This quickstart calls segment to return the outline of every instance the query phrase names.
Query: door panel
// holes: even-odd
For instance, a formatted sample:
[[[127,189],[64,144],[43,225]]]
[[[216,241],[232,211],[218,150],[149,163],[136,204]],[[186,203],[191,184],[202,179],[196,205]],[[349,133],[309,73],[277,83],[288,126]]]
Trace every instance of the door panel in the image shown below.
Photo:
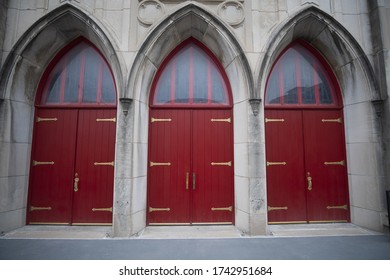
[[[151,110],[151,117],[149,143],[148,206],[148,224],[203,223],[232,223],[234,207],[233,190],[233,153],[232,122],[231,110]]]
[[[75,166],[74,177],[77,172],[78,182],[77,192],[73,187],[73,224],[104,223],[112,223],[112,217],[113,193],[114,169],[115,139],[116,121],[115,123],[116,110],[80,110],[78,123],[77,146],[75,157]]]
[[[343,129],[342,115],[340,110],[265,110],[266,134],[267,181],[268,189],[268,219],[270,223],[313,222],[349,222],[349,213],[345,143]],[[279,164],[283,161],[287,164]]]
[[[190,159],[191,155],[191,123],[190,119],[191,115],[190,111],[180,110],[151,110],[150,123],[148,177],[149,181],[148,198],[148,223],[190,223],[190,188],[192,187],[191,180],[191,163]]]
[[[305,138],[305,152],[306,172],[311,172],[312,182],[312,189],[307,191],[308,205],[308,221],[312,222],[319,221],[349,221],[349,210],[347,188],[347,172],[342,115],[340,111],[317,111],[303,111],[303,127]]]
[[[267,179],[268,191],[267,195],[268,205],[268,219],[270,223],[281,222],[305,222],[307,218],[306,215],[306,201],[304,171],[303,144],[302,125],[302,115],[301,111],[275,110],[267,110],[265,113],[266,157],[267,163]]]
[[[34,135],[34,149],[32,155],[30,205],[28,216],[29,223],[44,224],[44,223],[81,224],[111,223],[112,215],[114,169],[113,165],[115,152],[115,123],[112,119],[116,114],[116,110],[99,110],[37,109],[38,121],[35,126]],[[97,118],[112,120],[96,122]],[[108,165],[95,165],[94,163],[111,163]],[[75,187],[75,180],[76,176],[78,181]]]
[[[74,161],[74,152],[76,144],[77,118],[77,110],[37,109],[37,117],[34,132],[34,146],[32,154],[31,180],[30,183],[30,205],[28,215],[29,223],[70,223],[72,198],[72,193]]]
[[[232,223],[233,219],[233,173],[234,175],[233,156],[232,117],[231,110],[199,110],[193,112],[193,172],[196,176],[196,186],[192,193],[193,194],[192,207],[192,223]]]

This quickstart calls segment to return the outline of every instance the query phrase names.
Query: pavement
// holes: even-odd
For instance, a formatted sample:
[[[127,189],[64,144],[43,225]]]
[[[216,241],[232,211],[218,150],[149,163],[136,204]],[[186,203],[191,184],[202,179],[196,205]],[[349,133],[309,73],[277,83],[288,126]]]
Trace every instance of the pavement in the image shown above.
[[[7,233],[0,237],[0,260],[390,260],[390,236],[385,234],[371,231],[352,224],[321,224],[317,225],[274,225],[269,227],[269,236],[251,237],[246,235],[233,226],[161,226],[147,227],[141,232],[129,238],[112,238],[110,227],[100,227],[26,226]]]

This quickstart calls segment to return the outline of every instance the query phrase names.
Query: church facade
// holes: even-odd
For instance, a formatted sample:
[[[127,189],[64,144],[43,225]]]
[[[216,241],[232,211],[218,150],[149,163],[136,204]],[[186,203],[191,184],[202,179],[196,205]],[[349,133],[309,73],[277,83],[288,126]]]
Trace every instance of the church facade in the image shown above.
[[[389,143],[390,107],[388,96],[390,34],[386,23],[390,13],[390,1],[282,0],[202,0],[194,1],[156,0],[128,1],[52,0],[3,1],[0,5],[0,231],[5,232],[27,225],[109,225],[115,237],[130,237],[148,226],[169,225],[233,225],[246,235],[268,235],[270,224],[351,223],[380,232],[388,230],[385,192],[390,184],[390,155],[387,147]]]

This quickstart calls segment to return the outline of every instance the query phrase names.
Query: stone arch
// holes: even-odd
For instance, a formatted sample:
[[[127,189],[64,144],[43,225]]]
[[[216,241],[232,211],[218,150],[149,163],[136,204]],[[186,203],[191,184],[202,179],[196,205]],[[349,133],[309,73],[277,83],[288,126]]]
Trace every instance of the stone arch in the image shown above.
[[[35,97],[35,92],[41,75],[45,68],[58,51],[75,39],[79,37],[84,37],[97,47],[105,57],[112,69],[117,85],[118,95],[122,90],[122,74],[125,67],[115,50],[115,41],[98,21],[78,8],[70,4],[64,4],[41,18],[24,33],[14,46],[7,58],[0,74],[0,99],[13,98],[11,94],[16,92],[12,81],[23,81],[24,93],[27,101],[33,101]]]
[[[230,28],[204,7],[197,3],[186,3],[160,21],[149,33],[139,49],[130,72],[127,84],[126,93],[129,98],[147,103],[147,97],[138,94],[148,95],[150,91],[150,86],[154,75],[164,59],[175,47],[188,38],[192,37],[202,43],[214,53],[225,69],[229,77],[240,77],[242,81],[240,84],[232,85],[234,103],[242,101],[253,95],[253,76],[243,50]],[[245,86],[245,92],[241,89]],[[143,75],[146,71],[147,75]],[[248,93],[247,97],[244,93]]]
[[[248,132],[249,120],[248,102],[244,102],[254,95],[253,75],[243,49],[230,28],[215,15],[201,4],[194,2],[186,2],[154,25],[140,46],[129,74],[126,86],[125,97],[133,100],[132,109],[129,113],[130,121],[127,122],[127,129],[119,137],[123,139],[131,139],[131,143],[124,143],[121,148],[123,152],[117,151],[118,155],[124,154],[126,150],[131,151],[132,162],[137,162],[137,166],[133,165],[122,172],[123,176],[117,183],[125,185],[129,190],[129,194],[124,194],[122,201],[129,201],[130,207],[120,207],[114,215],[114,230],[116,235],[123,236],[136,233],[144,228],[146,224],[146,214],[147,164],[149,97],[153,80],[163,61],[174,48],[187,39],[192,37],[211,50],[220,62],[226,73],[230,83],[233,97],[234,114],[241,117],[234,124],[234,132],[235,160],[243,161],[243,165],[238,163],[234,174],[243,176],[238,179],[240,183],[236,183],[235,188],[245,189],[243,195],[249,197],[249,183],[250,179],[247,170],[247,164],[250,160],[250,149]],[[250,213],[248,204],[249,198],[237,200],[245,203],[236,202],[236,226],[246,232],[250,232],[249,225]],[[256,182],[256,186],[260,186],[260,183]]]
[[[361,93],[364,100],[377,100],[381,98],[378,91],[377,82],[371,65],[363,49],[356,40],[341,24],[321,10],[315,7],[310,7],[298,12],[276,27],[264,47],[264,57],[256,72],[256,76],[257,97],[264,97],[265,84],[268,77],[268,74],[279,55],[289,44],[298,39],[304,40],[314,48],[321,53],[330,65],[339,81],[344,93],[346,87],[352,86],[351,82],[363,76],[366,86],[366,90]],[[349,96],[343,95],[347,105]],[[351,97],[351,99],[355,99],[357,96]]]
[[[25,223],[30,164],[34,109],[34,101],[38,88],[39,82],[47,66],[57,53],[70,42],[79,37],[83,37],[96,46],[106,59],[112,70],[116,84],[118,96],[123,92],[122,76],[124,65],[116,52],[115,41],[98,21],[72,4],[64,4],[36,21],[17,41],[6,59],[0,73],[0,116],[1,122],[0,131],[1,153],[0,166],[8,166],[1,173],[7,185],[6,204],[0,213],[2,220],[7,222],[2,225],[0,231],[7,231],[24,225]]]
[[[383,99],[378,88],[378,82],[368,58],[364,50],[352,35],[339,22],[316,7],[310,7],[296,13],[275,28],[264,48],[264,55],[256,70],[256,89],[257,98],[264,98],[267,79],[273,65],[280,54],[287,46],[298,39],[306,41],[322,55],[332,68],[340,86],[344,105],[344,126],[346,138],[350,200],[351,222],[378,231],[382,231],[381,215],[383,211],[384,175],[381,159],[381,136],[379,120],[375,109],[375,102]],[[372,163],[368,169],[366,164],[367,160]],[[370,193],[370,198],[366,195]]]

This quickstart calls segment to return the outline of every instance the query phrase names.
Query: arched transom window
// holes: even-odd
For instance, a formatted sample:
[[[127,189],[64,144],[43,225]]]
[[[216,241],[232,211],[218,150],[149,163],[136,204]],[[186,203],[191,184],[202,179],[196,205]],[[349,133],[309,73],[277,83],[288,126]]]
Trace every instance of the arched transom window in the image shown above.
[[[276,62],[268,79],[266,91],[266,106],[269,107],[315,107],[336,107],[340,106],[337,93],[337,82],[330,70],[324,62],[301,44],[294,44],[285,51]]]
[[[151,103],[153,106],[176,106],[181,107],[192,106],[196,107],[201,106],[230,106],[230,102],[229,88],[226,76],[216,60],[209,53],[205,51],[196,43],[190,42],[179,48],[179,50],[166,59],[156,77]]]
[[[39,105],[57,105],[90,106],[103,105],[111,106],[116,104],[116,92],[113,77],[107,63],[99,52],[93,47],[87,43],[82,41],[73,47],[58,59],[54,60],[54,67],[50,68],[47,74],[47,78],[43,87],[43,92]]]

